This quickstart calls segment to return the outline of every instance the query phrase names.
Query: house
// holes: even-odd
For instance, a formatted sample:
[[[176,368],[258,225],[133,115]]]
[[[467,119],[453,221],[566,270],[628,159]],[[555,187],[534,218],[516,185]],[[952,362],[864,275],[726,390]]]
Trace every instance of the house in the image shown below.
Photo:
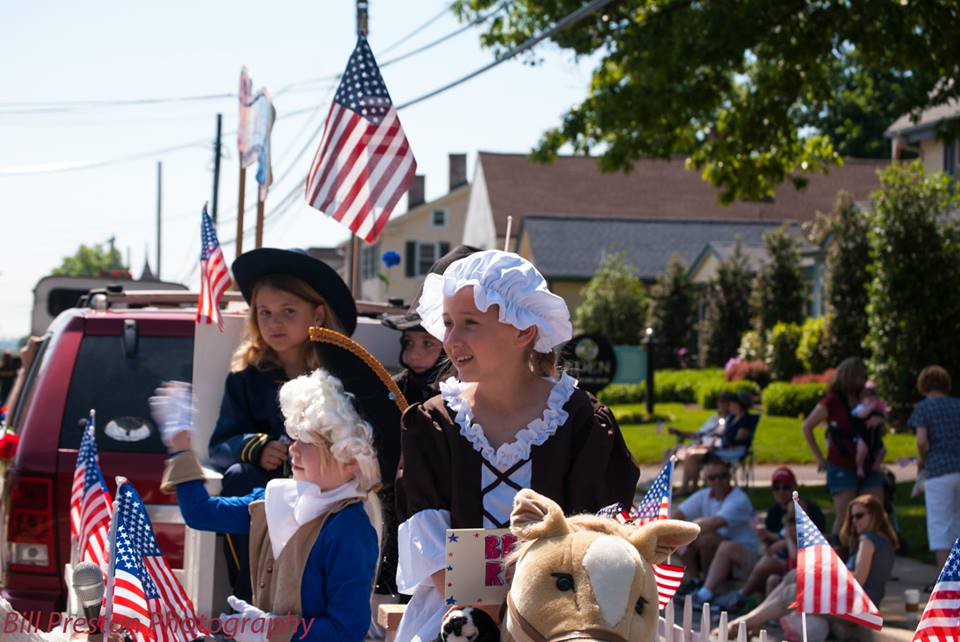
[[[552,291],[563,297],[572,311],[582,302],[581,291],[594,274],[606,253],[623,252],[628,262],[637,268],[639,278],[650,288],[665,269],[672,255],[676,254],[688,267],[688,278],[696,285],[704,286],[715,274],[717,264],[731,252],[738,239],[744,253],[756,270],[765,258],[762,240],[764,233],[775,230],[783,224],[777,221],[665,220],[619,218],[600,221],[595,217],[569,217],[537,214],[524,216],[517,240],[517,252],[535,264],[547,280]],[[806,246],[800,226],[795,222],[789,224],[788,231]],[[804,257],[805,275],[811,282],[814,276],[812,259]]]
[[[503,248],[508,218],[512,217],[512,248],[516,248],[516,234],[528,214],[547,213],[554,217],[575,217],[585,219],[626,219],[706,221],[719,220],[779,222],[784,221],[812,221],[818,211],[831,211],[839,190],[851,192],[856,200],[863,200],[880,185],[875,173],[889,163],[884,160],[847,159],[842,167],[833,168],[827,175],[811,175],[807,187],[799,191],[790,185],[781,186],[772,199],[761,201],[740,201],[726,206],[719,203],[716,188],[704,181],[698,172],[686,169],[682,156],[667,160],[646,159],[638,161],[630,173],[600,173],[595,158],[583,156],[563,156],[548,164],[533,163],[527,155],[479,152],[466,217],[463,242],[483,248]]]
[[[360,278],[359,300],[384,301],[390,299],[403,299],[403,305],[409,305],[418,296],[424,277],[433,263],[451,248],[459,244],[463,236],[466,211],[471,189],[466,178],[466,154],[449,154],[448,193],[429,202],[425,202],[425,176],[416,175],[408,192],[408,206],[407,211],[390,219],[375,244],[361,243],[359,266]],[[389,251],[396,252],[401,259],[398,265],[387,267],[383,262],[383,255]],[[343,253],[347,253],[348,242],[341,246]]]
[[[943,172],[955,178],[960,177],[957,166],[958,154],[958,132],[960,132],[960,99],[953,99],[947,103],[925,110],[915,119],[909,114],[903,115],[886,130],[885,135],[891,139],[891,158],[896,159],[902,158],[904,150],[917,153],[928,172]]]

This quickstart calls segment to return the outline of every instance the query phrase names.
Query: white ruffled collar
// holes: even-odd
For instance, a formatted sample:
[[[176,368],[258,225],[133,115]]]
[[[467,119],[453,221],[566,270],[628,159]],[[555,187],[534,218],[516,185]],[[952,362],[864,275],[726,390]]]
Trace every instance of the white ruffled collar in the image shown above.
[[[555,383],[549,395],[543,415],[539,418],[532,421],[517,433],[514,441],[506,443],[494,450],[485,436],[482,426],[474,422],[473,412],[469,402],[463,395],[463,384],[453,376],[440,384],[440,393],[445,403],[456,413],[455,420],[460,428],[460,434],[489,462],[502,471],[529,457],[532,445],[541,445],[555,433],[559,427],[565,423],[569,416],[564,407],[576,388],[577,380],[564,372]]]
[[[359,491],[355,480],[349,481],[335,488],[324,491],[318,486],[310,482],[290,479],[275,479],[268,482],[264,494],[266,520],[274,559],[278,559],[286,544],[300,527],[327,512],[340,501],[354,497],[361,498],[366,495]]]

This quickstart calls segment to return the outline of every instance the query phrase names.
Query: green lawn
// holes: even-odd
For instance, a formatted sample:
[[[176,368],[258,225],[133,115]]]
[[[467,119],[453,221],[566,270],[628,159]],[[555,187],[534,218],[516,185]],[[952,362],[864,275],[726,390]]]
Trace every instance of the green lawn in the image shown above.
[[[801,420],[797,418],[770,416],[761,416],[754,444],[754,451],[757,463],[813,463],[814,459],[808,448],[800,430]],[[658,435],[655,422],[645,423],[624,423],[621,427],[629,448],[640,463],[650,464],[660,462],[664,450],[677,444],[675,438],[664,430]],[[655,406],[655,415],[666,417],[665,425],[691,431],[695,430],[713,413],[697,406],[677,403],[660,403]],[[888,451],[887,460],[891,461],[901,457],[916,455],[913,434],[887,434],[884,439]],[[619,404],[610,406],[616,417],[637,416],[645,412],[645,404]],[[824,450],[824,429],[814,432]]]

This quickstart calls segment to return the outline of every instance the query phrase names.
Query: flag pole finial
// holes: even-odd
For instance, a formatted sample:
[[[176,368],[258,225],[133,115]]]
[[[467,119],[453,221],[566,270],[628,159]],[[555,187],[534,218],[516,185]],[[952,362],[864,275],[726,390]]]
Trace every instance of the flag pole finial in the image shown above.
[[[798,491],[794,490],[792,493],[792,497],[793,501],[798,501],[799,499],[799,495]]]

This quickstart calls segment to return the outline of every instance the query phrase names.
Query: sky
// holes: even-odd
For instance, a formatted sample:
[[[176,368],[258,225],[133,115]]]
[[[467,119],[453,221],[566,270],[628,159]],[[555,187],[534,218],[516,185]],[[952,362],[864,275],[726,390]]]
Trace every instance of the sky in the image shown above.
[[[335,86],[328,78],[342,71],[356,41],[354,0],[285,1],[266,4],[249,0],[146,3],[111,1],[81,2],[53,1],[0,3],[0,136],[0,340],[28,333],[33,286],[81,245],[101,243],[112,237],[138,277],[146,255],[156,271],[157,161],[163,162],[161,278],[198,286],[200,208],[212,195],[215,114],[224,114],[219,199],[220,234],[227,260],[233,259],[238,181],[235,98],[120,107],[62,105],[70,101],[114,101],[236,93],[241,65],[247,65],[255,87],[270,87],[278,115],[272,138],[274,184],[266,201],[266,215],[307,173]],[[527,152],[567,109],[586,96],[592,63],[544,42],[533,51],[542,62],[534,67],[519,56],[441,95],[400,111],[400,118],[425,179],[428,200],[447,192],[447,153],[468,153],[468,176],[472,178],[477,151]],[[462,25],[446,9],[450,0],[370,0],[369,42],[381,63],[455,31]],[[430,50],[384,67],[382,73],[395,104],[401,104],[485,65],[494,55],[479,46],[480,29],[472,28]],[[266,224],[263,245],[275,247],[333,246],[347,238],[346,230],[296,197],[296,205]],[[248,171],[246,205],[255,200],[254,171]],[[441,16],[404,43],[392,46],[435,16]],[[89,168],[62,171],[66,168],[99,161],[115,161]],[[55,110],[24,103],[58,103]],[[253,233],[245,234],[244,248],[252,247]],[[250,211],[244,221],[251,226],[256,215]]]

